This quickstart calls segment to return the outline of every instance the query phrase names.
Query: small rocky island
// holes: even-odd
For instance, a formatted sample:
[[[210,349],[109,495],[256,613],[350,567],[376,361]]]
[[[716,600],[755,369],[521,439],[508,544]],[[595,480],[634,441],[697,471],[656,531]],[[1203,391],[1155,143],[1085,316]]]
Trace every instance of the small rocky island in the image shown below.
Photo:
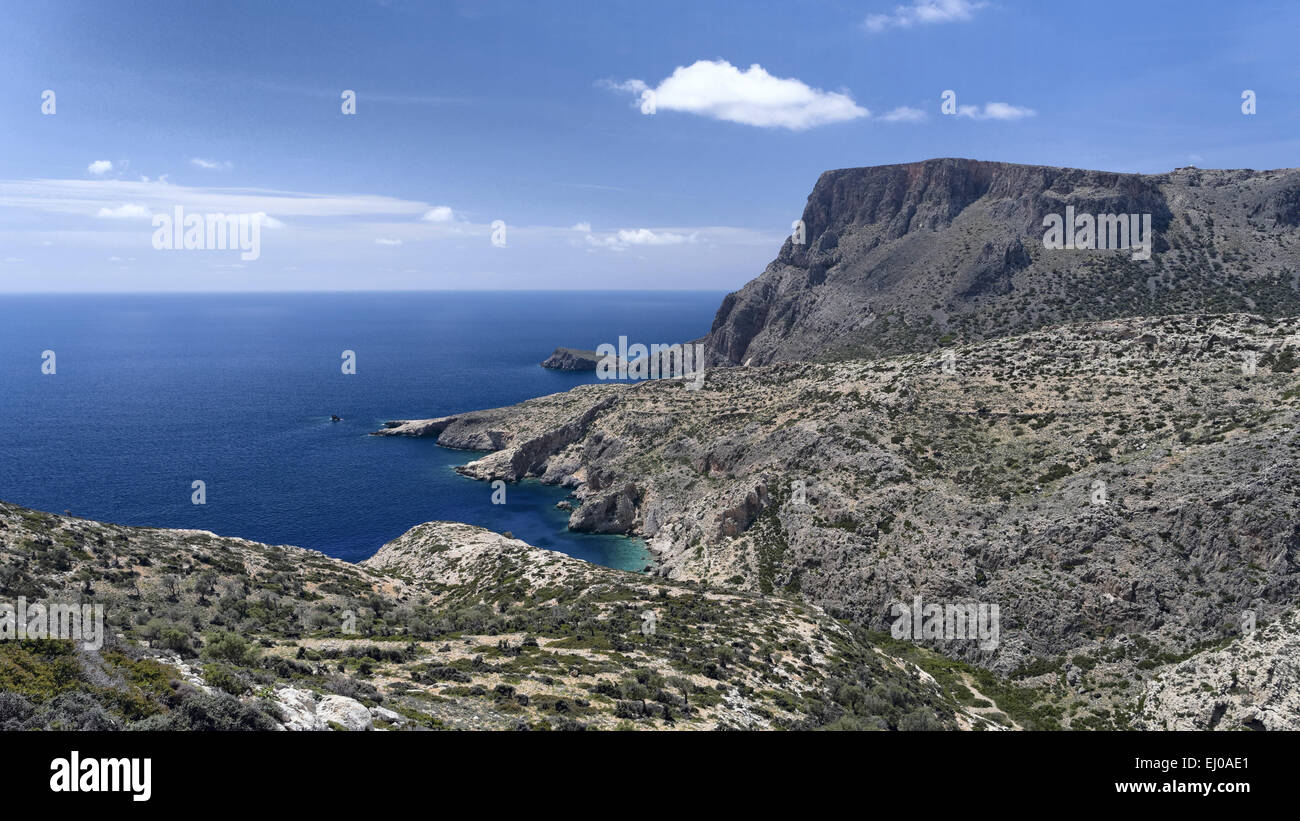
[[[594,371],[602,357],[596,351],[575,349],[564,347],[557,347],[551,355],[541,363],[541,367],[550,369],[568,371]]]

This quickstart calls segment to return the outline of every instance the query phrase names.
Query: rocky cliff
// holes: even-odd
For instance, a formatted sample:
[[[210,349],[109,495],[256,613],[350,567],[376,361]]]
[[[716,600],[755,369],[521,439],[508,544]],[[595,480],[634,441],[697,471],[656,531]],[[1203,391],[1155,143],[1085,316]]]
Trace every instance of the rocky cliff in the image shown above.
[[[1300,170],[1273,171],[1180,169],[1166,174],[1142,175],[955,159],[938,159],[908,164],[828,171],[816,182],[803,213],[804,243],[787,239],[776,258],[758,278],[726,297],[705,340],[712,364],[749,364],[880,355],[933,349],[944,344],[967,343],[1071,321],[1203,311],[1245,311],[1270,316],[1300,313]],[[1150,261],[1137,261],[1129,252],[1045,249],[1043,218],[1069,208],[1080,214],[1151,214],[1155,237]]]

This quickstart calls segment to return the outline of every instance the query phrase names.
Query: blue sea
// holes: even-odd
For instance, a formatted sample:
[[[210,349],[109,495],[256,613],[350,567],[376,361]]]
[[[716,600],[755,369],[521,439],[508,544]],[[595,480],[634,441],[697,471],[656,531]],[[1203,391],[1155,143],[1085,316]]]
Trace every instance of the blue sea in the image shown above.
[[[469,522],[606,566],[640,570],[649,556],[637,539],[569,533],[566,514],[553,507],[568,491],[529,481],[507,486],[506,505],[493,505],[490,485],[462,477],[452,470],[477,455],[438,447],[432,440],[368,436],[387,420],[431,417],[505,405],[596,381],[593,373],[552,372],[537,365],[558,345],[590,349],[623,336],[642,343],[687,341],[707,333],[722,292],[376,292],[372,293],[133,295],[0,295],[0,499],[37,509],[132,525],[203,529],[268,543],[298,545],[351,561],[361,560],[414,525],[433,519]],[[356,353],[356,375],[341,373],[344,350]],[[206,484],[206,505],[191,503],[195,479]],[[56,374],[42,374],[42,351],[54,351]]]

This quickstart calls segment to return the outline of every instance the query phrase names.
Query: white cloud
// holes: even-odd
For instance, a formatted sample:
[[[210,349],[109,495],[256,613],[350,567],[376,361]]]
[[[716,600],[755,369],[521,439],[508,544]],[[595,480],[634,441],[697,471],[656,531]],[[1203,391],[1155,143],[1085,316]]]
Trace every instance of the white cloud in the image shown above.
[[[644,81],[637,79],[631,79],[621,82],[617,82],[607,79],[599,81],[598,85],[617,91],[629,92],[639,95],[649,88]]]
[[[927,116],[926,112],[920,109],[906,106],[899,106],[884,114],[880,119],[886,122],[904,122],[909,123],[920,122],[926,120]]]
[[[264,212],[256,212],[250,216],[260,217],[260,223],[262,227],[273,229],[281,229],[286,227],[285,223],[275,218],[270,216]]]
[[[978,120],[1015,120],[1035,116],[1036,112],[1032,109],[1013,105],[1003,102],[987,102],[983,107],[966,105],[958,106],[957,115]]]
[[[208,170],[232,169],[233,165],[230,161],[215,161],[197,157],[191,158],[190,163],[196,167]]]
[[[106,160],[97,160],[90,163],[87,168],[87,172],[93,175],[101,176],[113,170],[113,162]]]
[[[448,206],[436,206],[425,213],[421,218],[422,221],[431,222],[446,222],[451,221],[454,217],[454,210]]]
[[[122,219],[148,219],[152,217],[152,213],[149,208],[133,203],[125,203],[116,207],[101,207],[95,215],[99,218]]]
[[[917,25],[927,25],[970,21],[973,17],[976,11],[990,5],[982,0],[913,0],[911,5],[898,5],[891,14],[870,14],[862,24],[869,32],[878,33],[890,28],[910,28]]]
[[[606,87],[639,95],[644,113],[661,110],[687,112],[716,119],[761,127],[801,130],[821,125],[869,116],[869,111],[855,103],[849,94],[815,89],[797,79],[774,77],[756,63],[743,71],[724,60],[710,61],[700,60],[689,66],[680,66],[653,90],[642,81],[634,79],[619,83],[605,82]]]
[[[432,224],[419,219],[438,204],[364,193],[338,194],[139,182],[135,172],[127,179],[110,177],[63,180],[0,180],[0,254],[25,260],[13,265],[0,265],[0,291],[157,290],[296,290],[355,286],[355,271],[363,268],[374,275],[367,288],[537,288],[536,281],[518,270],[519,254],[527,256],[530,270],[546,273],[545,287],[582,289],[604,280],[616,287],[727,288],[760,270],[789,232],[781,225],[756,228],[631,220],[593,232],[576,230],[573,217],[550,224],[510,224],[509,243],[516,253],[507,256],[490,243],[491,226],[457,213],[452,221]],[[276,214],[263,219],[263,258],[240,269],[213,265],[236,260],[204,254],[172,255],[151,252],[152,229],[144,208],[158,216],[180,206],[189,213]],[[375,265],[376,257],[397,260],[409,254],[407,247],[433,248],[414,266],[407,260],[388,269]],[[125,274],[106,284],[101,274],[109,255],[120,257]],[[140,219],[95,219],[97,212],[129,214],[136,205]],[[36,261],[42,276],[24,279],[11,275]],[[270,229],[282,220],[289,224],[272,238]],[[401,246],[376,244],[375,239],[401,240]]]
[[[689,235],[667,232],[657,233],[649,229],[642,228],[633,230],[619,230],[618,235],[619,241],[630,245],[672,245],[694,241],[695,235]]]
[[[389,238],[384,238],[375,238],[374,243],[378,245],[387,246],[401,246],[403,243],[401,239]]]
[[[181,205],[188,211],[211,213],[273,213],[285,217],[329,218],[382,216],[411,218],[427,212],[432,207],[427,203],[377,195],[351,195],[311,194],[261,189],[192,187],[155,181],[38,179],[34,180],[0,180],[0,205],[50,213],[92,215],[101,209],[112,210],[124,203],[134,203],[154,211],[170,212],[174,206]]]
[[[675,245],[694,242],[698,239],[698,233],[687,234],[670,231],[655,231],[647,228],[631,229],[622,229],[609,234],[597,235],[590,232],[590,225],[581,222],[575,229],[582,230],[579,226],[586,226],[586,241],[593,246],[621,251],[633,246],[654,246]]]
[[[584,233],[589,233],[592,231],[590,222],[583,221],[575,224],[571,230],[572,230]]]

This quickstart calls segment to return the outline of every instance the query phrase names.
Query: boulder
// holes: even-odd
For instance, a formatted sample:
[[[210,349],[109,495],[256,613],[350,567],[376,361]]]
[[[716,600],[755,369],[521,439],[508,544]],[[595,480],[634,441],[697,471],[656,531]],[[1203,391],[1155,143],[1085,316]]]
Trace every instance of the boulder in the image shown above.
[[[361,731],[373,729],[372,712],[357,700],[339,695],[329,695],[321,696],[310,690],[294,688],[283,688],[275,691],[275,701],[285,717],[284,728],[293,731],[318,731],[331,729],[331,725],[336,725],[348,730]]]
[[[373,729],[373,720],[369,710],[357,700],[339,695],[329,695],[322,698],[316,706],[316,714],[325,724],[336,724],[350,731],[361,731]]]

